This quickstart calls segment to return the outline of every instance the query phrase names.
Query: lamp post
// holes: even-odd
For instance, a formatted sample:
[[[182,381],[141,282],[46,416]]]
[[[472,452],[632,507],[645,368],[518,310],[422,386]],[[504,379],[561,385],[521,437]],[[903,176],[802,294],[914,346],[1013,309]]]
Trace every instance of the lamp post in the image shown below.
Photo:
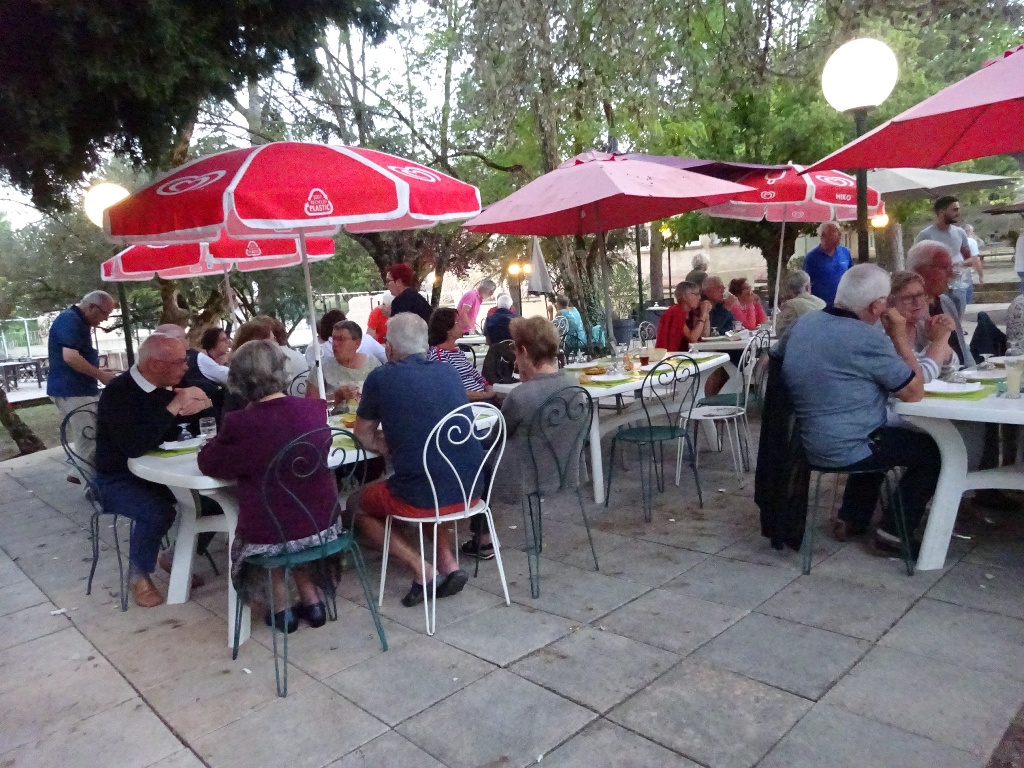
[[[93,186],[86,192],[83,202],[83,206],[88,219],[95,225],[99,227],[103,227],[103,216],[106,209],[129,196],[129,191],[117,184],[104,182]],[[127,295],[123,282],[117,282],[117,289],[118,301],[121,308],[122,323],[125,336],[126,355],[129,366],[134,365],[135,359],[133,346],[131,320],[127,304]]]
[[[826,100],[836,111],[853,113],[857,138],[864,134],[866,127],[867,109],[881,104],[890,94],[898,78],[898,63],[891,49],[883,42],[868,38],[859,38],[846,43],[831,55],[822,72],[822,89]],[[857,191],[858,262],[869,261],[868,251],[867,186],[866,169],[856,169]]]
[[[532,271],[532,266],[527,262],[514,261],[508,266],[507,270],[512,288],[512,296],[514,305],[516,312],[520,317],[523,315],[522,302],[522,281],[525,276],[528,280],[529,275]]]
[[[674,233],[672,229],[665,225],[660,231],[667,250],[667,272],[670,296],[672,293],[673,286],[671,268],[672,245],[674,241]]]

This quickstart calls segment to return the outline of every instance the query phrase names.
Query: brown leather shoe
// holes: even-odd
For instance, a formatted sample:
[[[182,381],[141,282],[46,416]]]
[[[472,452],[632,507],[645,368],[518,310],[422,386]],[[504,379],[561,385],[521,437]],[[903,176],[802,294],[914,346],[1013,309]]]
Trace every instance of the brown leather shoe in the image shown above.
[[[153,583],[149,576],[141,576],[131,584],[130,590],[135,603],[141,607],[148,608],[157,606],[164,603],[164,598],[159,592]]]
[[[851,537],[847,524],[843,520],[838,520],[834,523],[833,530],[833,535],[834,539],[840,542],[847,542]]]
[[[165,550],[158,556],[158,563],[162,570],[169,574],[171,573],[173,563],[173,559],[170,550]],[[196,589],[204,586],[205,580],[201,575],[194,573],[191,576],[191,589]]]

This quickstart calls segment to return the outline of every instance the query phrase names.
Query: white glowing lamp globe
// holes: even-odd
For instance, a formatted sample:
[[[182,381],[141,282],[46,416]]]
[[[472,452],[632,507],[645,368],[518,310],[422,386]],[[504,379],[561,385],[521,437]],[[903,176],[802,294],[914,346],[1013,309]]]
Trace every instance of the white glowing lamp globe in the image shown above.
[[[103,214],[106,209],[129,196],[129,191],[117,184],[109,183],[102,183],[92,187],[86,192],[84,200],[84,207],[86,215],[93,224],[99,227],[103,226]]]
[[[895,86],[898,76],[898,65],[895,55],[884,42],[868,38],[859,38],[844,44],[831,55],[822,72],[822,88],[825,98],[833,108],[840,112],[877,106],[887,98]]]

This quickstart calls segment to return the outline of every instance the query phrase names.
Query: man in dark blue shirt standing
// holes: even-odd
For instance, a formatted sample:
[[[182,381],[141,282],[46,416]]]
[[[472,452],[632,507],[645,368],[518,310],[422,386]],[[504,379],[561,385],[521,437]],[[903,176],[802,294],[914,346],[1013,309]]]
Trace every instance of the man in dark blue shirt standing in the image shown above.
[[[841,244],[841,230],[836,222],[824,222],[819,228],[820,244],[805,255],[802,268],[810,277],[812,294],[822,299],[829,307],[834,304],[836,292],[840,279],[852,265],[852,258],[849,250]]]
[[[92,330],[107,319],[115,306],[113,298],[104,291],[91,291],[80,302],[61,312],[51,325],[48,338],[49,373],[47,383],[47,394],[54,402],[63,418],[74,409],[98,399],[98,383],[110,383],[116,374],[98,366],[98,352],[92,343]],[[95,465],[95,416],[90,418],[87,414],[78,414],[69,426],[69,434],[73,436],[76,450],[90,465]],[[93,433],[87,438],[82,434],[88,427]]]

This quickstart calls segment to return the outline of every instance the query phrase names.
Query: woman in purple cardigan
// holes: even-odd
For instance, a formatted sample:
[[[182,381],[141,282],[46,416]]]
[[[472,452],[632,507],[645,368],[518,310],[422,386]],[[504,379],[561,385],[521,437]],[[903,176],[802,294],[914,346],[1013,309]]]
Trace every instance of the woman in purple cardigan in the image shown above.
[[[337,489],[332,471],[327,467],[325,454],[312,475],[298,479],[286,489],[278,482],[271,483],[267,501],[263,496],[264,475],[279,452],[294,439],[313,430],[323,429],[323,438],[310,440],[326,454],[330,444],[325,401],[287,396],[286,358],[272,340],[254,340],[241,345],[232,358],[227,384],[230,391],[250,404],[246,408],[226,414],[219,434],[198,452],[199,469],[208,476],[238,481],[239,516],[232,551],[232,577],[240,598],[247,600],[265,584],[265,574],[244,564],[245,558],[256,555],[276,555],[300,550],[336,539],[343,531],[336,515]],[[296,567],[292,572],[301,603],[266,617],[267,624],[287,632],[295,631],[301,618],[315,628],[326,623],[326,607],[310,572]],[[287,590],[282,567],[271,571],[275,607],[287,605]]]

